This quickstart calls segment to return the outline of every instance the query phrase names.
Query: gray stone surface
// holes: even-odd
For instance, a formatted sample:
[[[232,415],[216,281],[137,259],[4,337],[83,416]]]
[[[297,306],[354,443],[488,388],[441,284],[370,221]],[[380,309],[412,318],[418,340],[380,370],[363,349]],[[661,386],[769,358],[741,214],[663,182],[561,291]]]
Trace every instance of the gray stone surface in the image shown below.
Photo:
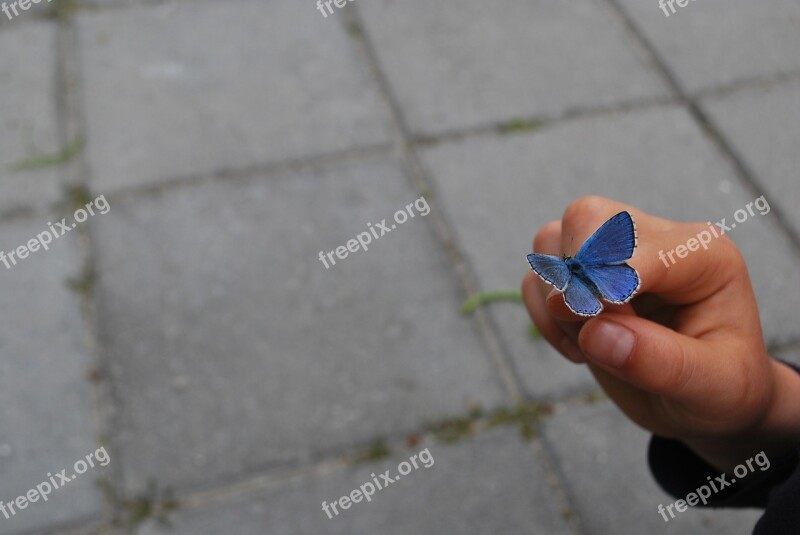
[[[80,306],[77,297],[66,285],[67,278],[77,275],[78,267],[73,236],[67,235],[53,242],[49,251],[38,250],[9,269],[0,262],[0,292],[3,296],[3,305],[0,309],[0,405],[0,499],[7,504],[48,479],[47,473],[55,474],[66,468],[70,477],[74,463],[98,449],[92,417],[90,384],[86,378],[91,363],[86,350]],[[94,483],[101,469],[89,470],[63,488],[53,491],[47,502],[38,500],[8,519],[0,512],[0,534],[6,535],[65,522],[73,522],[99,514],[102,502]],[[14,222],[5,222],[0,228],[0,252],[15,249],[47,228],[45,215]]]
[[[263,466],[301,459],[417,428],[427,420],[465,413],[472,402],[492,406],[505,400],[495,371],[468,319],[459,314],[461,295],[449,271],[448,259],[420,215],[327,270],[318,259],[319,250],[332,250],[417,198],[395,161],[373,157],[353,164],[194,187],[114,206],[98,230],[102,330],[115,371],[122,408],[118,440],[124,455],[126,487],[139,489],[149,475],[176,486],[210,482],[220,477],[243,476]]]
[[[800,5],[794,0],[767,0],[756,2],[745,0],[695,0],[668,17],[658,7],[658,1],[644,2],[637,0],[617,0],[656,48],[686,89],[691,92],[749,78],[770,76],[800,69],[800,56],[796,52],[800,46]]]
[[[763,193],[770,202],[780,207],[793,226],[795,232],[800,233],[800,216],[797,207],[800,202],[800,183],[797,178],[800,167],[800,126],[797,119],[800,114],[800,80],[789,83],[744,91],[721,98],[709,99],[703,102],[704,107],[745,160],[765,189]]]
[[[557,459],[560,475],[566,479],[570,495],[575,504],[587,535],[604,535],[609,533],[710,534],[729,535],[750,534],[761,513],[753,510],[738,511],[691,508],[666,522],[658,512],[658,504],[671,505],[676,499],[663,492],[654,481],[647,466],[647,446],[650,435],[630,422],[609,401],[572,409],[555,417],[546,424],[544,432],[546,441]]]
[[[538,400],[561,399],[597,387],[591,374],[586,367],[573,364],[564,358],[543,339],[535,339],[530,334],[531,320],[524,306],[516,304],[498,304],[487,305],[501,333],[505,346],[512,356],[513,366],[522,379],[527,394]],[[525,272],[523,265],[518,278],[517,288]],[[509,280],[508,287],[513,287],[513,281]],[[494,286],[486,289],[496,289]]]
[[[794,343],[775,351],[772,352],[772,356],[779,359],[796,364],[796,365],[800,366],[800,343]]]
[[[297,2],[272,2],[268,8],[259,0],[238,0],[230,4],[215,2],[192,2],[88,12],[79,16],[81,54],[84,62],[90,166],[95,187],[104,192],[131,185],[150,184],[171,177],[208,173],[221,169],[237,168],[388,141],[387,112],[350,36],[336,20],[323,19],[312,4]]]
[[[737,181],[730,167],[682,108],[658,108],[649,110],[571,121],[531,133],[509,136],[486,135],[444,144],[423,151],[423,159],[437,187],[437,199],[453,226],[459,242],[485,290],[517,288],[528,267],[525,256],[531,250],[533,237],[540,226],[561,216],[565,207],[580,194],[598,194],[629,203],[652,214],[678,220],[717,221],[726,216],[730,222],[735,211],[754,199]],[[729,234],[741,247],[750,266],[768,340],[791,338],[797,330],[793,312],[796,308],[795,290],[800,282],[796,253],[772,218],[758,215]],[[543,344],[535,345],[526,337],[524,312],[497,305],[497,322],[531,395],[553,397],[589,384],[586,372],[568,363]]]
[[[525,309],[511,302],[487,305],[492,323],[528,396],[563,401],[537,443],[523,443],[513,428],[495,429],[447,446],[431,440],[410,448],[400,443],[443,417],[463,417],[471,406],[509,406],[510,399],[476,321],[459,313],[464,296],[448,248],[459,248],[482,289],[517,289],[528,268],[525,258],[536,230],[581,194],[603,194],[672,220],[728,220],[758,194],[740,182],[726,157],[680,103],[670,101],[664,78],[614,4],[618,5],[715,121],[796,229],[797,113],[800,109],[800,8],[794,0],[698,0],[668,19],[653,4],[622,0],[577,0],[573,2],[357,0],[323,19],[313,2],[245,0],[81,0],[65,19],[45,18],[46,3],[10,22],[0,13],[0,247],[15,247],[46,227],[49,206],[61,197],[60,182],[84,183],[111,200],[111,213],[92,220],[85,241],[72,234],[8,272],[0,262],[0,349],[0,500],[7,502],[107,443],[113,464],[105,468],[124,499],[137,496],[152,477],[160,488],[175,488],[186,506],[174,515],[178,535],[273,533],[631,533],[749,533],[758,513],[692,511],[665,525],[655,508],[671,501],[652,482],[644,458],[647,437],[607,403],[583,405],[597,387],[586,369],[567,362],[544,342],[530,339]],[[773,215],[757,215],[730,233],[748,259],[768,340],[777,356],[800,362],[796,318],[799,253]],[[9,521],[0,514],[0,535],[109,535],[116,530],[100,512],[113,503],[92,485],[105,472],[89,471],[45,503],[35,503]],[[437,239],[432,220],[419,215],[326,271],[319,258],[418,198],[399,135],[383,90],[388,89],[415,136],[427,138],[419,152],[433,184],[430,197],[456,237],[453,245]],[[320,502],[334,500],[427,445],[437,462],[329,521]],[[13,163],[59,153],[59,127],[85,135],[86,147],[76,163],[11,174]],[[339,462],[383,437],[392,445],[393,457],[353,468]],[[85,259],[97,270],[88,308],[65,286]],[[536,131],[499,134],[493,126],[520,119],[547,119]],[[117,515],[131,515],[131,501],[114,502]],[[89,373],[95,354],[109,374]],[[149,520],[139,533],[161,534]]]
[[[287,535],[314,533],[339,534],[366,533],[436,535],[444,533],[570,534],[557,502],[547,490],[546,474],[539,465],[532,446],[521,439],[515,429],[497,429],[451,446],[426,442],[419,446],[398,451],[390,458],[354,467],[341,467],[323,474],[299,477],[253,495],[249,498],[182,513],[176,518],[175,531],[168,532],[151,525],[142,531],[142,535],[173,533],[177,535],[212,535],[224,532],[233,535],[272,533]],[[389,486],[375,493],[371,502],[360,501],[331,519],[321,510],[322,501],[331,502],[372,480],[371,476],[391,469],[390,478],[397,474],[398,464],[427,447],[435,463],[427,468],[420,462],[418,468]]]
[[[612,104],[667,94],[662,81],[647,63],[641,51],[605,3],[592,0],[581,0],[565,3],[533,1],[498,0],[489,5],[478,0],[408,1],[377,0],[358,4],[366,21],[366,30],[375,46],[382,65],[412,127],[416,132],[433,133],[532,116],[555,115],[570,109]]]
[[[31,206],[42,206],[54,201],[60,195],[58,171],[51,167],[25,171],[15,171],[12,167],[43,154],[52,155],[59,151],[56,129],[55,94],[55,25],[37,20],[25,21],[12,20],[0,27],[0,84],[2,102],[0,109],[0,204],[0,213]]]

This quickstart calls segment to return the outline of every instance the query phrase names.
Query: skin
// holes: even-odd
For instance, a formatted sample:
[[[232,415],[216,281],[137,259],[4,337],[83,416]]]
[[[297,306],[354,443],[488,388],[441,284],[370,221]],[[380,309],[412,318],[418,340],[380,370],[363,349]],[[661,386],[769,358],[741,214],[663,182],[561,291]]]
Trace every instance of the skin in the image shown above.
[[[628,263],[638,271],[642,283],[638,295],[624,306],[605,303],[601,315],[586,319],[570,313],[561,294],[530,271],[521,283],[524,301],[532,319],[546,340],[569,361],[587,365],[604,391],[631,420],[655,434],[682,441],[699,456],[722,472],[730,472],[735,466],[763,450],[773,460],[792,450],[800,441],[800,374],[769,356],[764,343],[756,301],[745,262],[734,244],[724,235],[711,241],[707,251],[701,248],[667,268],[658,256],[659,250],[671,250],[709,227],[705,224],[676,222],[652,216],[633,207],[594,195],[576,200],[567,208],[561,220],[548,223],[535,235],[534,252],[557,255],[570,254],[611,216],[626,209],[634,216],[639,238],[638,248]]]

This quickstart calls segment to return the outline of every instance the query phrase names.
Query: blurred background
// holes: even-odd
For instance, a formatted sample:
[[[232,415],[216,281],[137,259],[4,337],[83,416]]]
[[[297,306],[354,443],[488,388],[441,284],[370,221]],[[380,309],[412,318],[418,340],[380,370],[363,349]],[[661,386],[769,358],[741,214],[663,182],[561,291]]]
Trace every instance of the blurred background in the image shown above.
[[[536,230],[581,195],[598,193],[675,220],[719,221],[764,194],[772,212],[754,216],[730,234],[748,259],[768,344],[776,356],[796,358],[800,202],[800,5],[794,0],[697,0],[667,17],[654,0],[494,0],[357,0],[318,9],[313,0],[52,0],[0,17],[0,250],[12,251],[92,199],[104,195],[111,211],[96,215],[10,269],[0,268],[0,499],[8,504],[102,446],[112,459],[0,523],[0,534],[456,534],[750,533],[759,512],[691,510],[665,524],[656,507],[674,502],[654,484],[646,464],[647,433],[630,423],[606,400],[585,368],[570,364],[530,332],[530,319],[513,295],[529,268],[525,260]],[[330,519],[321,508],[426,448],[435,460]],[[424,195],[431,208],[328,268],[318,259]],[[462,303],[474,292],[499,290],[509,298],[462,312]]]

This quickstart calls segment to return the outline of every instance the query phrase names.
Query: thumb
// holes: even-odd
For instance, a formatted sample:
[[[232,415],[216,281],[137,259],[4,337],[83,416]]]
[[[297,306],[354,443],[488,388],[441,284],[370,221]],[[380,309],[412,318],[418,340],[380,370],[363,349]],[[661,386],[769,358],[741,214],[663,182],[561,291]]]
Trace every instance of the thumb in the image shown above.
[[[610,374],[640,389],[676,399],[691,400],[709,393],[709,378],[713,376],[715,359],[701,359],[699,355],[711,353],[706,346],[711,342],[704,342],[676,332],[657,323],[635,316],[613,313],[607,313],[586,322],[579,334],[579,346],[590,362],[595,364]]]

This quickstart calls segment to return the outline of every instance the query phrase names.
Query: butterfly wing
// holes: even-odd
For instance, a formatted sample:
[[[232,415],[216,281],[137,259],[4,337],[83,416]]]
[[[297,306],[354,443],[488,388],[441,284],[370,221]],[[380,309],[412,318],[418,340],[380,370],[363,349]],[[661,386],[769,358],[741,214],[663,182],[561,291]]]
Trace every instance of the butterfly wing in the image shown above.
[[[594,316],[602,311],[603,305],[598,296],[612,303],[621,304],[630,300],[638,291],[640,284],[638,273],[624,262],[633,256],[637,243],[636,228],[631,213],[624,211],[617,214],[604,223],[594,234],[587,239],[574,258],[582,267],[581,276],[573,276],[565,262],[554,256],[535,254],[528,255],[529,262],[536,273],[544,280],[564,293],[565,304],[576,314],[589,317]]]
[[[635,295],[639,288],[640,284],[639,276],[635,269],[626,264],[621,264],[617,265],[604,265],[584,266],[583,275],[591,281],[597,288],[605,300],[615,304],[622,304],[627,302]]]
[[[630,212],[624,211],[617,214],[604,223],[593,235],[588,238],[575,256],[576,260],[580,261],[582,265],[587,266],[610,264],[621,264],[633,256],[637,242],[636,227]]]
[[[532,268],[537,274],[541,278],[546,282],[552,285],[558,290],[563,292],[570,280],[571,274],[569,269],[563,260],[554,256],[534,253],[526,256]]]
[[[594,294],[589,287],[578,277],[573,276],[570,280],[564,293],[565,302],[570,310],[578,315],[588,317],[597,315],[602,311],[603,307],[602,303]]]

